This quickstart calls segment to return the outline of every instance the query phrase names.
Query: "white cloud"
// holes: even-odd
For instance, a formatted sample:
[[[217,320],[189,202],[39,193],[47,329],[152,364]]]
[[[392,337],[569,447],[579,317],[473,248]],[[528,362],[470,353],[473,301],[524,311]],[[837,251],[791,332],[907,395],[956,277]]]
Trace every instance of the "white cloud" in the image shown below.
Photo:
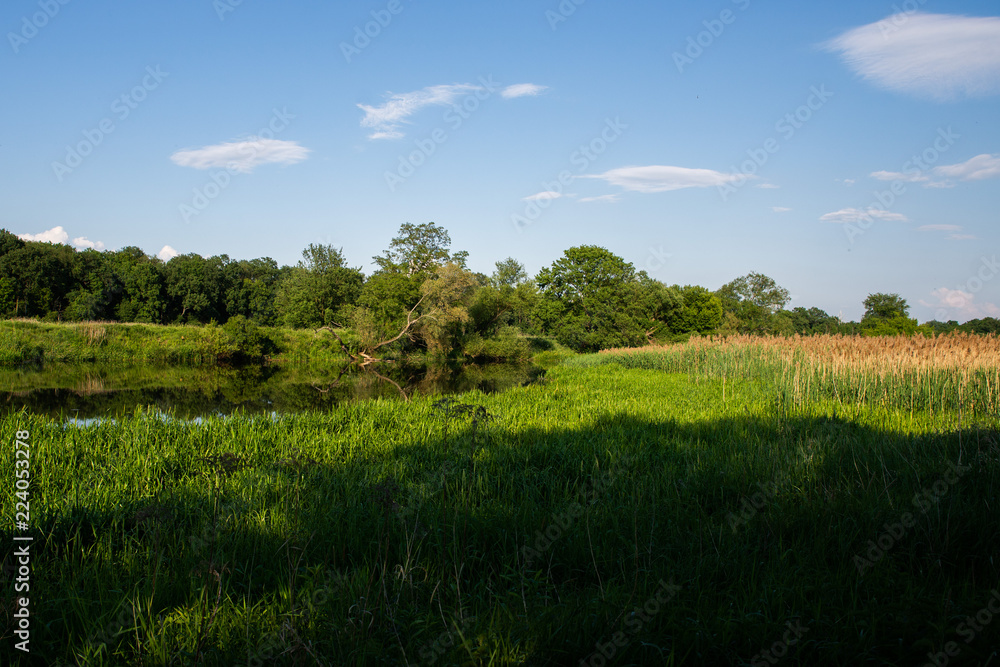
[[[307,159],[310,149],[300,146],[297,142],[272,139],[262,139],[253,137],[248,140],[212,145],[201,148],[178,151],[169,158],[178,166],[206,169],[227,167],[239,173],[250,173],[259,165],[274,163],[289,165],[297,163]]]
[[[757,188],[764,189],[780,189],[780,186],[774,184],[768,183],[761,183],[756,186]]]
[[[169,245],[166,245],[158,252],[157,257],[165,262],[179,255],[178,251]]]
[[[578,201],[586,203],[596,202],[611,203],[617,203],[620,199],[620,195],[616,194],[610,194],[606,195],[582,198]]]
[[[537,96],[549,87],[530,83],[523,83],[508,86],[501,91],[501,96],[506,99],[512,99],[525,96]]]
[[[36,234],[21,234],[17,236],[21,239],[27,241],[44,242],[56,244],[66,244],[74,246],[77,250],[86,249],[104,250],[105,244],[99,241],[91,241],[84,236],[73,238],[71,243],[69,243],[69,233],[61,226],[57,226],[53,228]]]
[[[965,181],[983,180],[1000,177],[1000,154],[981,154],[970,159],[965,162],[952,165],[941,166],[934,168],[934,172],[938,175]]]
[[[880,21],[849,30],[825,45],[827,49],[839,53],[843,61],[855,72],[876,85],[891,90],[939,100],[949,100],[963,95],[974,96],[1000,92],[1000,17],[974,17],[916,12],[912,14],[900,13]]]
[[[976,236],[968,234],[952,234],[947,237],[950,240],[976,240],[977,238]]]
[[[564,195],[558,192],[552,191],[545,191],[523,198],[524,201],[553,200],[563,197]]]
[[[962,230],[962,226],[947,224],[932,224],[930,225],[923,225],[917,228],[920,231],[946,231],[957,232]]]
[[[77,237],[72,240],[72,245],[78,249],[93,249],[99,251],[105,250],[105,243],[98,241],[91,241],[85,237]]]
[[[581,176],[585,178],[599,178],[630,191],[646,193],[656,193],[688,188],[715,187],[738,181],[742,181],[748,177],[742,174],[729,174],[707,169],[694,169],[681,167],[653,165],[641,167],[627,167],[611,170],[602,174]]]
[[[1000,154],[981,154],[961,163],[935,167],[930,171],[934,176],[946,180],[934,180],[929,176],[917,170],[904,173],[887,171],[876,171],[869,175],[877,180],[922,183],[924,188],[952,188],[955,184],[951,179],[956,179],[962,181],[974,181],[1000,177]]]
[[[778,213],[788,212],[792,210],[791,208],[778,206],[775,206],[771,208],[773,212]]]
[[[910,173],[906,173],[885,171],[878,171],[870,174],[871,177],[878,180],[887,181],[918,182],[925,182],[931,179],[927,176],[923,175],[919,171]]]
[[[828,213],[820,217],[821,221],[840,223],[854,223],[864,220],[870,219],[886,221],[899,221],[904,222],[909,221],[907,217],[903,215],[876,208],[869,208],[865,210],[854,208],[846,208],[834,212]]]
[[[975,304],[974,299],[974,294],[960,290],[951,290],[945,287],[932,290],[931,295],[935,300],[931,302],[920,300],[920,304],[927,307],[952,311],[943,316],[960,319],[975,319],[989,316],[994,317],[1000,316],[1000,308],[991,303]]]
[[[401,125],[408,122],[408,118],[425,107],[451,105],[459,96],[481,90],[480,86],[469,84],[452,84],[427,87],[421,90],[398,94],[390,94],[385,104],[376,107],[362,104],[356,105],[366,113],[360,126],[374,129],[373,133],[369,135],[369,139],[391,139],[400,138],[405,135],[399,129]]]
[[[69,236],[65,229],[61,226],[57,226],[53,228],[37,234],[21,234],[17,236],[24,241],[44,242],[58,244],[64,244],[68,241]]]

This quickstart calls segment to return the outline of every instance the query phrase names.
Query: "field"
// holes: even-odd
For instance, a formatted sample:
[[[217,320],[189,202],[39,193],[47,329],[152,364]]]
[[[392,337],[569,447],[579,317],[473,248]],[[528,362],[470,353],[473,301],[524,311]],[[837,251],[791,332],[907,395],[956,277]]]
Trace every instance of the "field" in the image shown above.
[[[1000,391],[997,338],[874,339],[822,338],[698,340],[682,346],[615,351],[568,358],[536,383],[499,393],[355,402],[329,412],[267,417],[234,416],[189,422],[143,413],[79,428],[27,413],[4,417],[0,480],[14,488],[16,431],[31,434],[31,654],[43,664],[599,665],[871,665],[985,664],[1000,646],[1000,620],[989,609],[1000,585]],[[14,663],[14,589],[7,579],[1,650]],[[14,532],[4,522],[4,573],[14,573]],[[3,493],[3,516],[14,517],[16,497]]]

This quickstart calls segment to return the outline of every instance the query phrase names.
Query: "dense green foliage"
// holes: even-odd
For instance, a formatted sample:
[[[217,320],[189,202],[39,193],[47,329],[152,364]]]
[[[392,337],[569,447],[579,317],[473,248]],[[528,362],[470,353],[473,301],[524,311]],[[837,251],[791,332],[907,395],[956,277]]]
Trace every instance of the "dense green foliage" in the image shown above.
[[[234,260],[223,254],[207,258],[194,254],[178,255],[165,262],[132,246],[113,252],[73,251],[69,246],[23,240],[0,229],[0,318],[27,317],[50,321],[108,321],[159,324],[224,324],[237,316],[261,326],[348,328],[357,334],[357,352],[371,353],[387,341],[407,352],[489,359],[525,352],[522,336],[549,336],[579,352],[676,340],[708,333],[779,335],[841,333],[872,336],[939,333],[955,330],[983,333],[998,331],[997,322],[989,318],[964,324],[932,322],[921,326],[908,316],[908,303],[897,294],[870,294],[865,301],[865,315],[860,323],[843,322],[817,308],[785,310],[790,292],[757,271],[737,278],[713,292],[703,286],[667,286],[602,247],[575,246],[530,279],[523,265],[511,257],[498,262],[492,277],[467,270],[467,251],[452,252],[448,231],[434,223],[404,224],[384,252],[372,259],[378,268],[369,277],[349,265],[342,249],[311,243],[295,266],[279,267],[273,259]],[[451,265],[445,278],[450,287],[428,288]],[[432,294],[447,295],[447,303]]]
[[[143,413],[78,429],[29,413],[1,418],[3,433],[30,432],[32,555],[32,657],[47,664],[132,665],[604,664],[602,645],[621,664],[754,664],[794,626],[802,639],[788,648],[783,665],[922,664],[949,641],[959,641],[964,659],[984,662],[1000,637],[1000,624],[988,624],[967,643],[955,628],[985,607],[998,578],[1000,443],[996,414],[926,410],[880,396],[796,397],[797,377],[759,369],[738,380],[748,358],[709,357],[696,351],[687,358],[594,355],[549,371],[548,382],[493,395],[467,394],[448,401],[363,401],[323,414],[173,420]],[[0,453],[0,477],[15,479],[13,441]],[[3,529],[3,564],[13,559],[12,531]],[[2,512],[13,517],[16,496],[3,494]],[[16,664],[7,624],[4,660]],[[730,371],[726,383],[712,369]]]

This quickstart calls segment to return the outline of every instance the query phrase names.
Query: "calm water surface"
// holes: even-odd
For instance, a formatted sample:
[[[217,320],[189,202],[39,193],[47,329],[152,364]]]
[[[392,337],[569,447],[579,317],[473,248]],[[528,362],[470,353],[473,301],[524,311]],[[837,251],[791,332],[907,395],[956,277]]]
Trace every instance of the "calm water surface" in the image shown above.
[[[112,417],[134,411],[138,408],[150,408],[185,419],[243,411],[254,414],[280,414],[328,410],[347,401],[381,397],[402,401],[398,388],[370,373],[357,371],[340,376],[340,369],[287,365],[253,366],[239,368],[199,367],[113,367],[90,364],[45,364],[31,367],[0,368],[0,410],[7,413],[23,410],[68,420]],[[379,368],[379,372],[393,380],[408,394],[451,394],[477,389],[487,394],[537,381],[544,372],[535,366],[504,364],[396,373]]]

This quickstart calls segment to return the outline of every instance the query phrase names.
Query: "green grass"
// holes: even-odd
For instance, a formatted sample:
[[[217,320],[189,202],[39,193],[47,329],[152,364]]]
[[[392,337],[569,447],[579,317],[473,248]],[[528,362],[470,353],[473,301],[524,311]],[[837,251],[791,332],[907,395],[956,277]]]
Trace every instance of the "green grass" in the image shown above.
[[[264,418],[237,416],[189,423],[141,414],[80,429],[28,414],[4,417],[0,479],[14,485],[14,431],[32,432],[32,651],[39,664],[421,664],[604,664],[591,654],[622,632],[611,665],[749,664],[797,621],[808,630],[780,664],[922,664],[948,641],[959,641],[963,660],[984,662],[1000,638],[1000,618],[966,644],[955,628],[986,605],[1000,578],[999,420],[831,399],[786,400],[772,379],[715,380],[703,375],[631,368],[582,356],[549,371],[547,382],[487,396],[472,392],[456,399],[486,411],[452,409],[450,418],[429,399],[354,402],[330,413]],[[859,572],[857,557],[908,511],[916,521],[877,562]],[[924,514],[913,505],[913,496],[942,482],[951,462],[969,468]],[[14,654],[10,614],[5,614],[0,650],[6,662],[29,662]],[[4,529],[5,563],[12,563],[12,530]],[[3,516],[13,517],[15,497],[3,493]],[[3,603],[12,610],[12,584],[6,583]],[[680,588],[664,596],[661,582]]]
[[[98,362],[106,364],[139,363],[177,364],[188,363],[214,363],[224,356],[227,334],[218,326],[130,324],[98,322],[74,323],[46,323],[23,319],[0,321],[0,365],[46,362]],[[277,349],[273,357],[276,361],[311,362],[319,361],[334,362],[343,361],[343,355],[335,339],[326,332],[266,327],[261,327],[260,332],[272,341]]]

